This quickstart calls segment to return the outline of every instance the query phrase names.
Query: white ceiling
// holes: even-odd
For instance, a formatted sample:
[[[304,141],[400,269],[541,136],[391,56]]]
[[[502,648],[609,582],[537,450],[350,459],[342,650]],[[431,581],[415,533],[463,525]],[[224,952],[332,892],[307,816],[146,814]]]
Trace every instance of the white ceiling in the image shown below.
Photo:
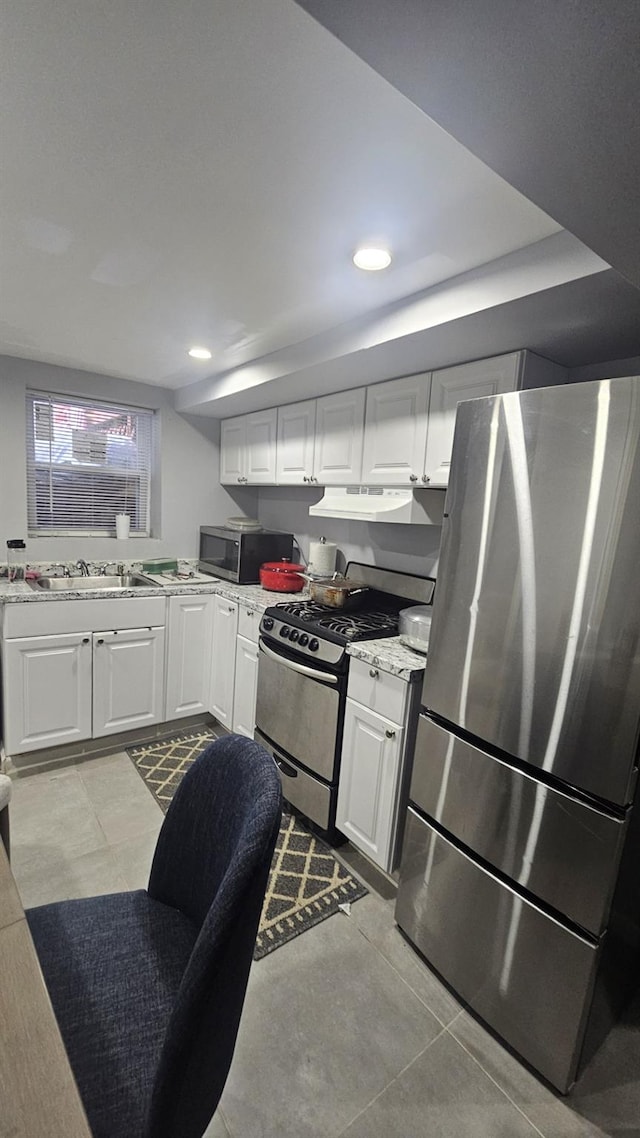
[[[107,5],[69,0],[26,0],[5,6],[2,42],[0,120],[3,178],[0,352],[178,388],[329,331],[347,321],[556,234],[561,227],[486,167],[290,0],[111,0]],[[350,264],[354,246],[370,238],[387,242],[396,254],[390,271],[363,275]],[[211,346],[215,359],[205,365],[186,359],[187,348],[195,343]]]

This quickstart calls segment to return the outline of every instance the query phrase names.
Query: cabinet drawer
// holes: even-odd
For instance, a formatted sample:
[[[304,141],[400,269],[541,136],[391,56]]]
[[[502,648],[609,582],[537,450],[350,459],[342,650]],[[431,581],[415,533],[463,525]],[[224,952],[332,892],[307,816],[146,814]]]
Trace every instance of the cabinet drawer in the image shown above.
[[[604,929],[627,823],[545,784],[446,731],[423,714],[419,720],[411,784],[411,798],[421,810],[487,862],[563,914],[597,936]]]
[[[257,644],[258,640],[258,633],[261,616],[260,612],[250,606],[246,609],[243,605],[239,605],[238,614],[238,634]]]
[[[404,722],[408,685],[406,681],[361,660],[353,659],[350,662],[348,686],[348,696],[377,714],[386,718],[399,725]]]
[[[64,634],[84,631],[88,629],[92,631],[154,627],[164,625],[167,600],[165,596],[154,597],[110,598],[99,599],[43,600],[5,605],[4,624],[4,637],[9,638],[25,636]]]

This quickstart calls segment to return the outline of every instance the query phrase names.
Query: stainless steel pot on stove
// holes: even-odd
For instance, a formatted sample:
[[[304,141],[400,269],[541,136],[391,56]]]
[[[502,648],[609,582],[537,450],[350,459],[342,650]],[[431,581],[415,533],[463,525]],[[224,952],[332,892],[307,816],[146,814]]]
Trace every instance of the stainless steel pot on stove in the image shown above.
[[[309,584],[309,591],[311,600],[331,608],[342,609],[356,608],[370,591],[370,587],[360,582],[343,577],[339,574],[335,574],[330,578],[316,578],[308,574],[304,574]]]

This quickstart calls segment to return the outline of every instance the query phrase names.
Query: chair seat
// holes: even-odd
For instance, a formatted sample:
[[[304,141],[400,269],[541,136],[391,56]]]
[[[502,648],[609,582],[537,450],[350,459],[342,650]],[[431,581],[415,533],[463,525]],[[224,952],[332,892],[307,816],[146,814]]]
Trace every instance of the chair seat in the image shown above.
[[[26,911],[33,939],[94,1138],[142,1138],[149,1101],[168,1020],[175,1003],[176,995],[198,934],[196,925],[174,908],[152,898],[142,890],[50,904]]]

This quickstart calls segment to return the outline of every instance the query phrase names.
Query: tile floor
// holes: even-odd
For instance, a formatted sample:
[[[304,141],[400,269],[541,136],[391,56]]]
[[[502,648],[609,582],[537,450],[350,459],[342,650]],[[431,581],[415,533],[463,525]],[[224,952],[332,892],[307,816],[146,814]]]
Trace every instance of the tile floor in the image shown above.
[[[496,1138],[640,1138],[640,1001],[606,1042],[568,1101],[556,1096],[501,1047],[457,1002],[407,945],[393,923],[393,900],[386,888],[353,904],[350,916],[338,914],[253,965],[234,1061],[220,1105],[206,1138]],[[144,887],[162,813],[124,753],[17,780],[11,809],[12,863],[25,906],[76,896]]]

